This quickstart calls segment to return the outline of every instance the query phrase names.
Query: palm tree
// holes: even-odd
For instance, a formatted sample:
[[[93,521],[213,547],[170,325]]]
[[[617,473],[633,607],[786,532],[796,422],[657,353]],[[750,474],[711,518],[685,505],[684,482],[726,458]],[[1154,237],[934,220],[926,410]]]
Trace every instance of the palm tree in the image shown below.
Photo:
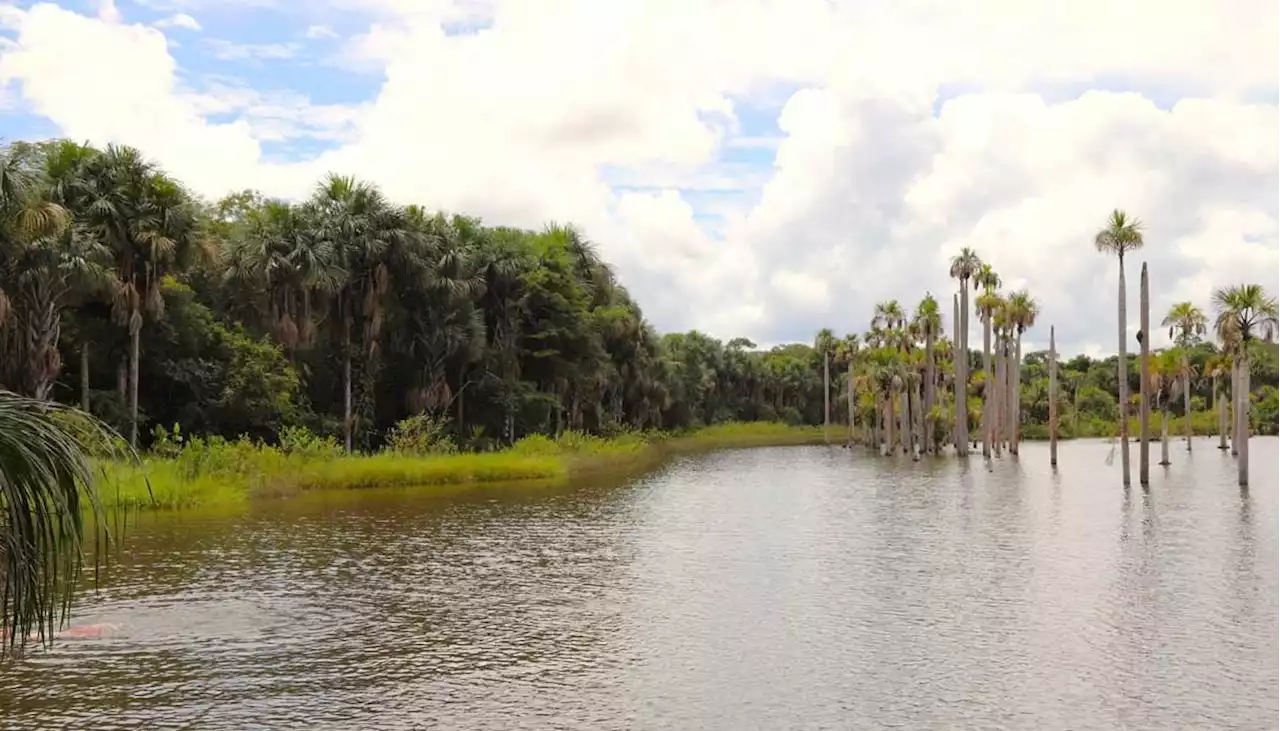
[[[935,361],[935,344],[942,327],[942,319],[939,305],[929,292],[925,296],[917,306],[914,319],[914,325],[923,335],[925,343],[924,364],[924,389],[922,409],[923,416],[924,442],[922,446],[926,452],[931,450],[931,439],[927,436],[933,432],[931,415],[935,399],[936,366]]]
[[[1150,390],[1155,394],[1155,405],[1161,414],[1161,436],[1162,448],[1160,464],[1166,466],[1171,464],[1169,456],[1168,429],[1169,405],[1183,377],[1181,362],[1178,351],[1170,350],[1159,354],[1155,359],[1150,370]]]
[[[1105,227],[1095,234],[1094,241],[1096,249],[1101,253],[1116,255],[1119,265],[1118,306],[1118,378],[1119,402],[1121,406],[1120,436],[1121,442],[1122,479],[1125,486],[1130,485],[1130,472],[1127,411],[1124,405],[1128,403],[1128,382],[1126,346],[1126,332],[1127,328],[1124,256],[1144,246],[1142,224],[1119,209],[1114,209]]]
[[[957,446],[958,454],[968,454],[968,427],[965,407],[968,384],[968,288],[969,280],[980,271],[982,263],[976,252],[968,247],[964,247],[951,261],[950,276],[958,280],[960,297],[958,330],[959,338],[956,344],[956,412]]]
[[[1014,334],[1014,351],[1012,367],[1010,406],[1011,407],[1012,437],[1010,448],[1011,454],[1017,454],[1020,437],[1021,393],[1021,339],[1024,332],[1035,324],[1039,311],[1039,306],[1026,290],[1019,290],[1011,295],[1008,302],[1009,316]]]
[[[102,535],[101,508],[93,482],[94,469],[83,445],[89,440],[106,445],[111,437],[107,429],[94,419],[51,403],[0,390],[0,546],[0,586],[0,656],[20,649],[33,633],[46,642],[67,617],[82,564],[86,511],[97,538]]]
[[[117,324],[126,326],[130,339],[128,374],[129,442],[136,447],[138,430],[138,384],[140,355],[140,336],[145,314],[155,318],[163,314],[162,280],[167,274],[197,251],[197,232],[195,212],[186,190],[158,170],[134,148],[112,146],[86,163],[87,225],[89,233],[111,250],[114,260],[115,291],[112,298],[112,316]]]
[[[1169,333],[1181,351],[1182,369],[1189,372],[1190,368],[1187,353],[1207,331],[1208,319],[1201,309],[1192,303],[1186,301],[1173,304],[1160,325],[1169,328]],[[1192,451],[1192,433],[1191,388],[1190,378],[1183,378],[1183,389],[1184,411],[1187,450]]]
[[[1216,290],[1213,296],[1214,307],[1217,312],[1215,327],[1223,341],[1231,340],[1238,343],[1238,363],[1239,393],[1232,393],[1236,406],[1236,417],[1239,446],[1238,478],[1241,486],[1248,485],[1248,455],[1250,396],[1249,347],[1254,340],[1261,339],[1269,343],[1274,337],[1280,313],[1276,298],[1268,294],[1261,285],[1243,284]]]
[[[814,343],[814,350],[821,355],[823,366],[823,410],[824,442],[828,439],[830,424],[830,357],[838,345],[833,331],[828,328],[822,328],[816,336]]]
[[[836,358],[838,363],[846,364],[848,368],[847,383],[848,417],[848,445],[852,446],[855,438],[856,428],[855,364],[858,351],[859,341],[857,334],[850,333],[836,343]]]
[[[985,382],[983,397],[983,405],[980,428],[982,432],[984,457],[989,457],[991,453],[991,402],[989,389],[994,377],[992,368],[991,337],[991,315],[1001,302],[995,292],[1001,285],[1000,277],[989,264],[984,263],[974,278],[976,284],[980,285],[983,291],[975,301],[975,308],[983,324],[983,358]]]

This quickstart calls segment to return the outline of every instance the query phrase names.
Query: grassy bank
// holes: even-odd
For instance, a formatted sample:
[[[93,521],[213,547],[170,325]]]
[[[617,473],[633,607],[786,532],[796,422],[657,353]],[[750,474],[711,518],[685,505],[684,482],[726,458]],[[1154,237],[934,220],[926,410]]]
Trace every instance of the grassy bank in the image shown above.
[[[598,471],[645,470],[671,455],[732,448],[823,443],[822,427],[796,427],[772,423],[728,423],[681,433],[624,434],[610,439],[569,432],[557,439],[540,436],[525,437],[507,450],[483,453],[417,455],[388,452],[371,455],[345,456],[329,441],[318,441],[288,450],[244,440],[193,440],[167,456],[148,455],[138,464],[104,461],[98,490],[106,508],[171,509],[236,504],[256,499],[280,498],[311,490],[447,485],[561,480]],[[832,427],[832,442],[843,441],[843,433]]]

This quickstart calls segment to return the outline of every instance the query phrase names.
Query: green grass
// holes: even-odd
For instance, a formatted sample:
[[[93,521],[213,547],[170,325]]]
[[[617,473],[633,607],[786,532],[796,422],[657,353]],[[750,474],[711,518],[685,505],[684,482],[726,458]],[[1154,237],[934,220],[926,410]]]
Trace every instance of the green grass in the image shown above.
[[[139,464],[103,462],[98,491],[105,507],[128,509],[174,509],[236,505],[259,499],[282,498],[313,490],[507,483],[543,484],[598,472],[641,471],[651,468],[672,454],[746,447],[823,443],[822,427],[799,427],[770,423],[731,423],[678,433],[628,433],[609,438],[569,432],[556,439],[542,436],[526,437],[507,450],[497,452],[426,455],[422,456],[387,452],[372,455],[346,456],[326,446],[293,454],[250,441],[192,440],[170,457],[148,456]],[[831,441],[838,444],[844,440],[843,429],[832,427]]]

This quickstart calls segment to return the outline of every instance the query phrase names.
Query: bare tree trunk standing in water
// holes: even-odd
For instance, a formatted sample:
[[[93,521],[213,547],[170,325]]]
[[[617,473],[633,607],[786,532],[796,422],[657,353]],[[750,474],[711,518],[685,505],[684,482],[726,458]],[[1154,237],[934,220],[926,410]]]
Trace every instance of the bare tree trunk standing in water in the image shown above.
[[[1050,336],[1049,361],[1049,421],[1050,443],[1050,459],[1051,467],[1057,467],[1058,407],[1058,390],[1055,328],[1051,325]]]
[[[823,354],[824,412],[824,443],[829,443],[829,434],[831,410],[830,407],[830,383],[829,360],[829,353],[825,348]]]
[[[1215,409],[1218,415],[1219,449],[1225,451],[1229,449],[1227,438],[1228,424],[1227,401],[1221,391],[1222,385],[1220,381],[1220,371],[1213,374],[1213,391],[1212,395]]]
[[[1231,425],[1230,452],[1232,456],[1238,456],[1239,440],[1240,436],[1238,415],[1239,411],[1240,376],[1239,357],[1232,357],[1231,372],[1232,381],[1230,393],[1231,397],[1230,417]]]
[[[1248,485],[1248,453],[1250,430],[1249,416],[1250,410],[1250,375],[1246,341],[1241,345],[1240,374],[1241,390],[1238,408],[1237,426],[1238,440],[1238,484],[1243,487]]]
[[[961,445],[961,433],[960,426],[961,420],[962,388],[960,359],[962,352],[959,295],[953,295],[953,356],[955,376],[953,385],[954,393],[955,412],[952,426],[953,432],[953,445],[956,451],[957,455],[962,454]]]
[[[1149,345],[1150,341],[1149,314],[1149,282],[1147,265],[1144,261],[1140,275],[1140,429],[1140,485],[1149,485],[1149,463],[1150,457],[1149,440],[1150,436],[1149,369]]]

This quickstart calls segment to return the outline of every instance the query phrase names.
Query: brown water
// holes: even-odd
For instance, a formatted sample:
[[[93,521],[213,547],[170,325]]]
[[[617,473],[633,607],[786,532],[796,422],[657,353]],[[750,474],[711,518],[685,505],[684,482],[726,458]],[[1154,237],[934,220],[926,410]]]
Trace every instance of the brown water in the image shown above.
[[[76,622],[117,622],[122,630],[106,639],[66,641],[0,671],[0,728],[383,729],[929,729],[1269,729],[1277,726],[1277,440],[1258,438],[1251,445],[1254,486],[1246,493],[1236,487],[1234,462],[1200,439],[1192,456],[1175,445],[1171,468],[1153,467],[1151,491],[1120,488],[1118,463],[1107,465],[1108,444],[1064,443],[1058,475],[1049,472],[1045,445],[1027,444],[1020,461],[891,460],[833,447],[758,449],[684,459],[633,483],[542,489],[479,489],[443,498],[416,491],[344,493],[262,505],[239,515],[182,514],[150,516],[131,529],[121,562],[78,606]]]

